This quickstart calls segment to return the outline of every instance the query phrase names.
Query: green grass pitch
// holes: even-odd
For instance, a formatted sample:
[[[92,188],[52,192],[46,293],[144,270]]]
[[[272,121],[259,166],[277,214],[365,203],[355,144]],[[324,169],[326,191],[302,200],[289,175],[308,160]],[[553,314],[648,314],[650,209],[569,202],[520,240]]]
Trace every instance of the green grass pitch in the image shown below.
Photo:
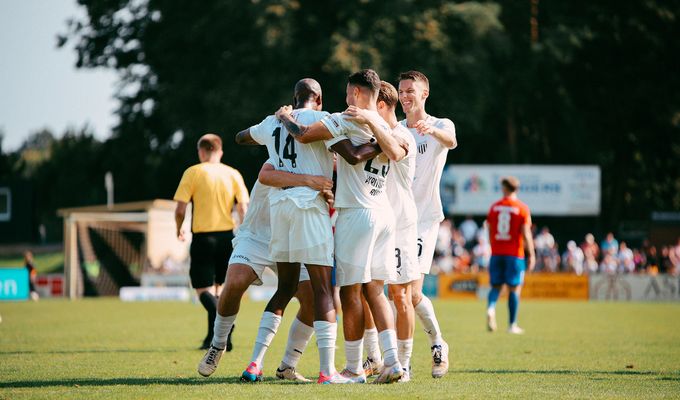
[[[216,373],[210,378],[199,377],[195,369],[204,352],[196,350],[205,331],[206,317],[201,305],[188,303],[123,303],[113,298],[75,301],[54,300],[31,303],[0,303],[0,399],[52,398],[57,399],[202,399],[341,398],[372,399],[395,398],[426,399],[461,398],[547,398],[680,398],[680,304],[646,304],[526,301],[520,305],[520,322],[527,332],[523,337],[505,334],[506,302],[498,303],[499,332],[491,334],[484,330],[484,305],[480,302],[436,301],[435,305],[445,338],[451,345],[451,371],[443,379],[435,380],[430,377],[429,345],[418,321],[413,360],[414,379],[410,383],[389,385],[297,385],[276,381],[274,372],[282,355],[289,325],[298,307],[293,302],[265,360],[265,383],[243,385],[238,378],[248,362],[257,327],[264,304],[244,301],[234,334],[235,350],[224,355]],[[310,378],[317,375],[318,358],[313,339],[299,366],[299,371]],[[344,362],[343,341],[339,339],[335,365],[340,369]]]

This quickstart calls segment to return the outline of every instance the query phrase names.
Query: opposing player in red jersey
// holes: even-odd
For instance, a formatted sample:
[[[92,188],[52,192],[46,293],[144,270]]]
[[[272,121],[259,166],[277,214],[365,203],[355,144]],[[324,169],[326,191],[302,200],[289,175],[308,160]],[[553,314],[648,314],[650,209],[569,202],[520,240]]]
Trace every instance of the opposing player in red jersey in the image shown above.
[[[510,316],[508,332],[514,334],[521,334],[525,332],[516,323],[519,297],[524,278],[525,269],[533,270],[535,265],[534,245],[531,230],[531,218],[528,206],[517,198],[517,193],[520,183],[517,178],[510,176],[502,178],[501,183],[503,198],[492,205],[487,216],[489,231],[489,236],[492,252],[489,269],[492,288],[488,296],[487,325],[489,331],[496,331],[495,307],[503,284],[507,284],[509,291],[508,307]],[[525,246],[527,251],[525,264]]]

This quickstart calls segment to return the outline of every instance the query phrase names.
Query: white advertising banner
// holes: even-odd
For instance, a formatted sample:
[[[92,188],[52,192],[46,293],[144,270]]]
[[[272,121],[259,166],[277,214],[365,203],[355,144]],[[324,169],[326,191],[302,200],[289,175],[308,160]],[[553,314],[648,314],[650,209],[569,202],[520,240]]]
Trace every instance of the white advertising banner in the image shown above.
[[[533,215],[546,216],[595,216],[600,214],[600,168],[596,166],[569,166],[535,165],[528,166],[512,165],[448,165],[442,176],[441,192],[445,211],[449,214],[461,214],[486,215],[491,205],[502,197],[500,180],[503,176],[512,175],[520,180],[519,198],[528,205]]]
[[[600,274],[589,276],[589,296],[591,300],[611,301],[680,301],[680,277],[666,274],[652,275],[643,275]]]

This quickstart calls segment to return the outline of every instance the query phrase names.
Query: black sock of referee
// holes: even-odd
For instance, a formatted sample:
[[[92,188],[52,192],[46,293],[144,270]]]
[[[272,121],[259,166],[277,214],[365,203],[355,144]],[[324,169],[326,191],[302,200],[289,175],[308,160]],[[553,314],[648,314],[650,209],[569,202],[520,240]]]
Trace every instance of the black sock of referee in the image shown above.
[[[204,341],[204,345],[212,341],[214,330],[214,322],[216,317],[217,305],[217,298],[212,294],[206,291],[199,296],[199,298],[201,303],[208,313],[208,332],[205,340]]]

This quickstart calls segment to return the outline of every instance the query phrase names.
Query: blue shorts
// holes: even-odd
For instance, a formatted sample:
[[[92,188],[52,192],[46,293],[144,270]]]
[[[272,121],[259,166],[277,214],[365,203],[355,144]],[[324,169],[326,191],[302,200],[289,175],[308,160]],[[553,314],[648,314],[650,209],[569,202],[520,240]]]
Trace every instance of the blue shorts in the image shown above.
[[[519,286],[523,284],[526,266],[524,258],[520,258],[512,256],[491,256],[489,267],[490,279],[491,286],[499,286],[503,284],[506,284],[510,286]]]

